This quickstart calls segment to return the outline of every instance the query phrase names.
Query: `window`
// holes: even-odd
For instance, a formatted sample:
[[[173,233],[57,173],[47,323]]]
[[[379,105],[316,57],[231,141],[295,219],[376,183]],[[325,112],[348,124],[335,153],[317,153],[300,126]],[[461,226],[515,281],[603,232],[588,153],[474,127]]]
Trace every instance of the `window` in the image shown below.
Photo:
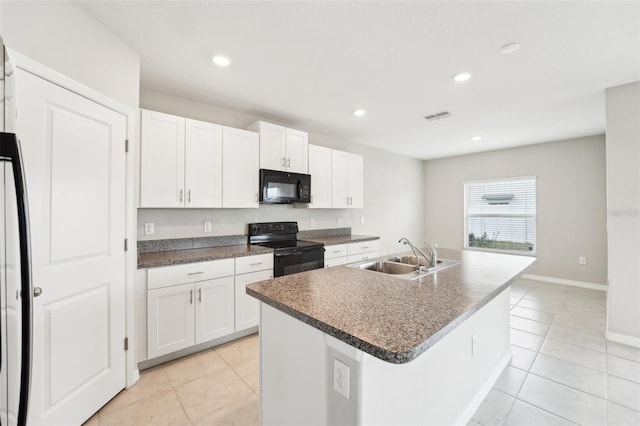
[[[465,182],[465,248],[469,248],[481,250],[532,254],[536,253],[536,177],[523,177],[517,178],[475,181]]]

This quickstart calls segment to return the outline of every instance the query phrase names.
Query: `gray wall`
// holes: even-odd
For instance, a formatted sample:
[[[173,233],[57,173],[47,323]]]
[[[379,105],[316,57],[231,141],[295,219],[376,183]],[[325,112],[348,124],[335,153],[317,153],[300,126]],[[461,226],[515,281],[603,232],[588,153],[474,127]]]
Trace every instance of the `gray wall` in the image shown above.
[[[140,56],[75,2],[59,1],[38,1],[34,2],[0,1],[2,36],[7,46],[23,55],[123,104],[134,108],[138,107],[140,72]]]
[[[537,176],[537,262],[528,273],[551,277],[602,284],[607,282],[605,160],[605,145],[603,136],[589,137],[433,160],[425,161],[425,237],[443,247],[462,248],[464,244],[464,198],[463,181],[477,179],[526,176]],[[587,256],[587,265],[579,265],[578,256]]]
[[[325,135],[309,133],[309,143],[364,155],[364,176],[365,180],[364,209],[306,209],[285,205],[279,206],[263,205],[256,209],[138,209],[138,236],[139,240],[237,234],[247,233],[246,225],[252,222],[289,220],[298,221],[301,229],[311,229],[310,218],[315,220],[314,229],[350,226],[353,233],[380,236],[382,254],[405,249],[396,241],[403,236],[419,241],[423,234],[424,203],[422,183],[423,179],[423,161],[405,157]],[[173,114],[239,128],[243,128],[260,118],[239,112],[200,103],[158,92],[142,89],[140,96],[141,108]],[[156,233],[152,236],[144,236],[144,222],[154,222]],[[205,234],[202,229],[204,220],[213,221],[213,232]],[[365,223],[361,224],[362,217]]]
[[[609,275],[607,338],[640,347],[640,82],[606,89],[606,124],[607,128],[606,143],[607,167],[607,212],[609,267]]]

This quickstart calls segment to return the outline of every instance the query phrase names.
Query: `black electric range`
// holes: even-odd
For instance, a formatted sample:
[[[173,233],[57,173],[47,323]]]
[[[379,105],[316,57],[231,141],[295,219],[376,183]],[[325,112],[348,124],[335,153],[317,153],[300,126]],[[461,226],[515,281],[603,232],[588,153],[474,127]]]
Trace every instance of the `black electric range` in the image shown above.
[[[249,243],[271,248],[274,250],[274,276],[277,277],[315,269],[324,268],[324,248],[322,243],[311,242],[297,239],[298,227],[297,222],[270,222],[266,223],[253,223],[249,224]]]

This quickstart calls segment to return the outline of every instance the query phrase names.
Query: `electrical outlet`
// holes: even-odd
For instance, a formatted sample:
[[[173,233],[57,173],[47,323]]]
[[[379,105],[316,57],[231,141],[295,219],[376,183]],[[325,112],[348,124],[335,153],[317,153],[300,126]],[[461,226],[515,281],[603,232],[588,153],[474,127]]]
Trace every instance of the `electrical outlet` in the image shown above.
[[[338,225],[338,226],[342,224],[342,220],[339,216],[337,219],[336,217],[336,225]]]
[[[363,224],[365,223],[365,218],[363,217],[360,218],[360,223]]]
[[[476,334],[475,333],[472,337],[472,356],[474,356],[477,354],[478,348],[478,335]]]
[[[154,228],[154,223],[145,223],[144,226],[144,234],[147,235],[153,235],[155,231]]]
[[[204,231],[205,233],[209,233],[212,232],[212,222],[210,221],[205,221],[204,224]]]
[[[334,358],[333,379],[333,386],[334,390],[341,394],[346,398],[349,399],[350,377],[350,370],[349,366]]]
[[[310,221],[310,227],[314,227],[315,225],[315,219],[311,218]]]
[[[582,265],[586,265],[587,261],[587,258],[585,257],[579,257],[579,264]]]

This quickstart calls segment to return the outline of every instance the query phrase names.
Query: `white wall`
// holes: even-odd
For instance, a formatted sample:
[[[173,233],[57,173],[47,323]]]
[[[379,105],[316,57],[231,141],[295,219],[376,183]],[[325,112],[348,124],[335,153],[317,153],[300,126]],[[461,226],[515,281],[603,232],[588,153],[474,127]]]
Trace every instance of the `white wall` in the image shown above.
[[[607,259],[606,236],[605,144],[602,135],[434,160],[425,161],[425,237],[441,246],[462,249],[464,242],[464,199],[463,180],[525,176],[537,176],[537,263],[529,270],[530,274],[601,284],[605,284]],[[581,255],[587,257],[587,265],[579,265],[578,259]]]
[[[138,54],[91,16],[75,2],[61,1],[0,1],[2,36],[6,45],[10,48],[125,105],[138,108],[140,73],[140,63]]]
[[[607,210],[609,273],[607,338],[640,347],[640,82],[607,89],[606,100]]]
[[[298,221],[301,229],[311,229],[310,218],[316,220],[314,229],[351,226],[354,234],[377,235],[381,237],[381,254],[401,250],[402,246],[396,242],[404,236],[420,242],[423,234],[423,161],[394,154],[325,135],[309,133],[309,143],[364,155],[364,172],[365,180],[364,209],[314,210],[295,208],[290,205],[263,205],[258,209],[138,209],[138,240],[237,234],[247,233],[246,225],[251,222],[270,221]],[[196,102],[163,93],[142,89],[140,100],[141,108],[163,112],[239,128],[243,128],[260,118],[242,113]],[[154,222],[155,234],[150,237],[144,235],[144,222]],[[203,223],[206,219],[213,222],[213,233],[203,233]],[[363,216],[366,223],[360,224]]]

